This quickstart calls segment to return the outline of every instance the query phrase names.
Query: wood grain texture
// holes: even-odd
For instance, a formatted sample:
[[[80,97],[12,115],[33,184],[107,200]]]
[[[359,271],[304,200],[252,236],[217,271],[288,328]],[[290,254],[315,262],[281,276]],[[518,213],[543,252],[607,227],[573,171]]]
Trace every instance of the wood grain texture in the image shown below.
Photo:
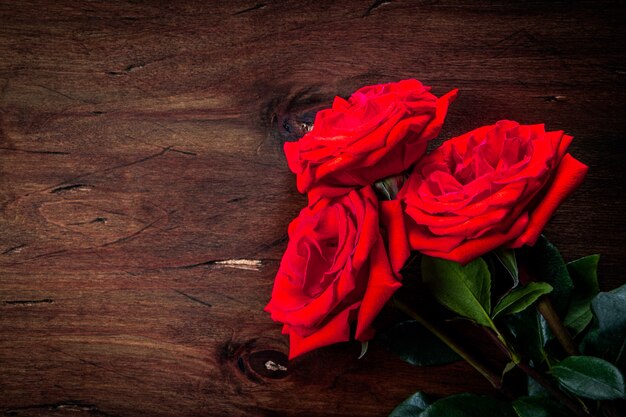
[[[318,351],[287,364],[284,358],[288,343],[263,310],[286,242],[286,226],[304,204],[282,154],[282,142],[300,137],[320,107],[327,106],[335,95],[346,96],[361,85],[417,77],[439,94],[460,87],[441,137],[446,138],[505,117],[528,123],[545,122],[549,130],[563,129],[576,137],[570,151],[592,168],[584,185],[558,212],[545,232],[568,259],[601,252],[601,286],[607,290],[624,282],[626,219],[625,145],[626,61],[625,9],[622,2],[471,2],[399,0],[395,1],[79,2],[0,1],[0,414],[16,416],[63,415],[143,416],[383,416],[417,388],[438,395],[471,390],[488,393],[490,387],[463,363],[432,369],[413,368],[375,347],[358,361],[359,345],[345,344]],[[268,359],[289,369],[280,375],[262,370]]]

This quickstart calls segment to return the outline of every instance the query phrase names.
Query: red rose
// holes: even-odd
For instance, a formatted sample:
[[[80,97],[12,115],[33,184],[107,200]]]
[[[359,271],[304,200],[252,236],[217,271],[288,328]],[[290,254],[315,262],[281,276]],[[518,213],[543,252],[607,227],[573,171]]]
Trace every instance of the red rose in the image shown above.
[[[285,143],[284,148],[289,167],[297,176],[297,188],[302,193],[310,192],[309,199],[314,202],[321,197],[329,197],[348,193],[352,188],[370,185],[382,178],[405,171],[422,156],[429,141],[438,135],[445,117],[449,103],[456,97],[457,90],[453,90],[439,99],[417,80],[411,79],[398,82],[362,87],[347,100],[336,97],[331,108],[317,113],[312,130],[298,141]]]
[[[582,182],[588,167],[565,152],[573,139],[561,131],[546,132],[543,125],[524,126],[512,121],[501,121],[493,125],[483,127],[447,141],[439,148],[420,160],[397,196],[405,207],[407,230],[411,248],[428,255],[465,263],[502,245],[513,248],[534,244],[551,216],[568,195]]]
[[[333,199],[322,199],[313,205],[302,210],[300,214],[289,226],[289,242],[276,277],[271,300],[264,310],[270,313],[273,320],[284,323],[283,333],[290,336],[290,359],[313,349],[350,339],[350,323],[357,321],[355,339],[363,341],[370,339],[373,335],[371,324],[385,303],[400,285],[398,272],[409,255],[408,243],[402,238],[390,243],[392,259],[388,256],[379,227],[379,211],[377,197],[370,186]],[[381,212],[390,228],[394,229],[394,236],[405,236],[402,212],[383,208]]]

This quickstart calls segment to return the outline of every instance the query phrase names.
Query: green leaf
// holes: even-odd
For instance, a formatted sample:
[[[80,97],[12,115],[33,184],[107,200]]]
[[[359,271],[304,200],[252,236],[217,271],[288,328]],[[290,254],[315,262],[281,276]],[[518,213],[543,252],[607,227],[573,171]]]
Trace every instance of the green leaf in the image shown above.
[[[519,284],[519,273],[514,249],[507,249],[502,247],[492,252],[507,271],[513,280],[514,283],[513,288],[516,288]]]
[[[505,375],[516,367],[516,362],[512,361],[508,362],[503,369],[503,370],[501,374],[501,380],[503,379]]]
[[[508,293],[495,307],[492,314],[492,319],[502,314],[505,315],[521,312],[534,303],[539,297],[552,291],[552,286],[544,282],[530,282],[525,286],[514,290]]]
[[[387,330],[378,334],[376,340],[384,347],[395,354],[408,363],[419,366],[440,365],[460,360],[461,358],[446,345],[416,321],[410,320],[399,323]]]
[[[567,328],[572,330],[572,336],[574,337],[582,332],[589,324],[592,321],[593,317],[589,302],[585,300],[574,300],[573,298],[568,311],[563,321],[564,324]]]
[[[613,399],[624,398],[625,393],[624,380],[622,375],[617,368],[610,363],[602,359],[590,356],[571,356],[552,367],[552,372],[563,388],[572,393],[579,396],[599,400],[609,400]]]
[[[558,314],[563,317],[568,307],[571,293],[573,289],[573,283],[570,277],[566,266],[557,248],[553,245],[542,235],[533,247],[525,247],[516,250],[520,260],[519,264],[526,266],[534,278],[533,281],[543,281],[548,283],[554,288],[549,296]]]
[[[513,402],[512,406],[519,417],[569,417],[571,414],[565,407],[551,399],[546,397],[520,397]]]
[[[429,401],[423,393],[418,391],[412,395],[396,407],[391,413],[388,417],[414,417],[419,416],[421,412],[425,410],[429,405]]]
[[[406,174],[399,174],[382,179],[374,183],[374,190],[382,200],[391,200],[395,199],[396,195],[398,194],[399,190],[406,179]]]
[[[527,387],[528,395],[534,397],[549,397],[550,394],[549,394],[545,388],[534,379],[531,377],[527,377]]]
[[[626,371],[626,284],[612,291],[599,293],[593,300],[591,304],[595,319],[592,327],[585,336],[581,344],[581,349],[585,354],[599,357],[613,363],[625,373]]]
[[[586,328],[592,320],[591,302],[594,297],[599,291],[597,275],[597,267],[599,259],[599,255],[590,255],[567,264],[567,268],[574,285],[570,305],[564,320],[564,324],[574,332],[574,336],[578,334]]]
[[[512,407],[509,403],[501,401],[491,397],[468,394],[458,394],[438,400],[417,416],[422,417],[482,417],[486,416],[495,417],[516,417]]]
[[[489,315],[491,309],[490,300],[490,293],[491,279],[487,265],[481,257],[464,266],[458,263],[438,258],[423,256],[421,266],[423,280],[439,303],[464,317],[472,320],[479,324],[491,328],[495,327]]]
[[[570,262],[566,265],[571,278],[572,278],[575,288],[579,288],[584,292],[593,291],[598,292],[599,290],[597,275],[597,269],[600,257],[597,253],[593,255],[589,255]]]
[[[514,339],[516,344],[536,366],[544,362],[548,356],[545,347],[548,341],[552,336],[548,326],[544,318],[534,309],[527,309],[519,313],[503,317],[503,321]]]

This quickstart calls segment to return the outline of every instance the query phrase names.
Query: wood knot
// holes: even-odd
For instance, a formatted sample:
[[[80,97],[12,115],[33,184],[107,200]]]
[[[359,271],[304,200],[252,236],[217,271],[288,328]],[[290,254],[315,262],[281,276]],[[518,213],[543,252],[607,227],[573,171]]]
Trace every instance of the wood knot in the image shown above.
[[[264,346],[259,348],[257,339],[253,339],[243,343],[236,342],[232,340],[223,345],[219,353],[219,360],[224,366],[224,370],[229,373],[234,372],[242,376],[255,383],[261,383],[265,379],[281,379],[287,377],[289,373],[288,357],[283,353],[273,349],[265,343],[259,342]]]
[[[253,352],[248,357],[248,364],[253,371],[263,377],[274,379],[281,379],[286,377],[289,373],[288,358],[284,353],[273,350],[263,350],[261,351]]]
[[[299,139],[312,129],[317,111],[331,106],[332,98],[336,95],[335,91],[322,92],[319,87],[310,87],[294,92],[288,92],[284,95],[276,97],[267,104],[264,117],[268,126],[269,132],[271,137],[281,144],[288,141],[295,141]]]

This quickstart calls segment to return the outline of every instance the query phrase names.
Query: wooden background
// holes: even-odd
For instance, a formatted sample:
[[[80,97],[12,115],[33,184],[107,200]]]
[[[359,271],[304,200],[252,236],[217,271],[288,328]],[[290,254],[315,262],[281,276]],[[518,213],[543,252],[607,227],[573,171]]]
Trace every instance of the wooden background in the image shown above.
[[[608,290],[624,282],[625,198],[626,17],[623,2],[565,1],[540,2],[372,1],[259,1],[208,2],[132,1],[82,2],[70,1],[0,1],[0,414],[8,416],[70,415],[133,416],[383,416],[417,388],[438,396],[463,391],[489,392],[489,386],[464,364],[428,369],[411,368],[375,346],[359,361],[359,345],[351,343],[318,351],[287,364],[287,341],[262,309],[269,298],[275,272],[286,243],[286,227],[306,201],[298,193],[281,151],[283,141],[298,139],[318,109],[364,85],[416,77],[441,94],[457,86],[461,94],[452,107],[441,137],[446,138],[505,117],[528,123],[545,122],[550,130],[563,129],[576,137],[570,152],[592,168],[584,185],[559,211],[546,232],[568,259],[601,252],[601,286]],[[287,372],[263,372],[268,358],[289,368]]]

